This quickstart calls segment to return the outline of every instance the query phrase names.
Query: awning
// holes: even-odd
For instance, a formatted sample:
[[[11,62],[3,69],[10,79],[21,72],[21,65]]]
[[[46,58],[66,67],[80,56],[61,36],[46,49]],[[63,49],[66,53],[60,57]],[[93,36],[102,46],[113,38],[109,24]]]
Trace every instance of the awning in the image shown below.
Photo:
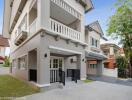
[[[9,43],[7,38],[5,38],[0,35],[0,46],[3,47],[9,47]]]
[[[1,55],[0,58],[0,60],[4,61],[4,59]]]
[[[97,53],[85,51],[86,58],[89,60],[92,59],[102,60],[106,60],[107,58],[105,55],[101,54],[97,54]]]

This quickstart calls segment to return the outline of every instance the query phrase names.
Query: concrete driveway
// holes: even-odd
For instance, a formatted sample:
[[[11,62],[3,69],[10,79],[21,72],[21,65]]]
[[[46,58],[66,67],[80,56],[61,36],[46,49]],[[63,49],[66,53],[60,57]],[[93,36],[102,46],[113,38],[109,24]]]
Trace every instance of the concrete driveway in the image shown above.
[[[2,67],[2,65],[0,65],[0,75],[10,74],[9,73],[9,67]]]
[[[102,82],[96,81],[95,82],[84,84],[77,85],[76,87],[71,88],[57,89],[46,92],[45,93],[41,93],[25,97],[26,100],[132,100],[132,88],[131,86],[127,86],[116,84]]]
[[[124,85],[128,86],[132,86],[132,78],[131,80],[127,79],[121,79],[113,77],[105,76],[99,76],[101,77],[93,76],[89,76],[88,79],[92,79],[92,80],[104,82],[116,84]]]

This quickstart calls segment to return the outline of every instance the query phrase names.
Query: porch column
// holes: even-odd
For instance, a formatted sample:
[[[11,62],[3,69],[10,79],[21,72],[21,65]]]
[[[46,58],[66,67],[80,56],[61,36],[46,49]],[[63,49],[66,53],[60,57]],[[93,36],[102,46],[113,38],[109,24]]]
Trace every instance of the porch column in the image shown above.
[[[49,68],[50,64],[50,51],[48,47],[44,45],[40,47],[39,56],[38,54],[39,60],[38,75],[38,84],[42,85],[42,87],[49,86],[50,84],[50,66]]]
[[[97,62],[97,75],[101,76],[103,72],[103,62],[104,61],[100,60],[98,61]]]
[[[85,55],[81,54],[83,55],[77,55],[77,68],[80,69],[80,79],[82,80],[86,80],[86,66],[85,59]]]
[[[50,25],[50,19],[49,21],[50,15],[50,0],[38,0],[38,21],[39,25],[37,25],[41,28],[44,28],[49,29]]]

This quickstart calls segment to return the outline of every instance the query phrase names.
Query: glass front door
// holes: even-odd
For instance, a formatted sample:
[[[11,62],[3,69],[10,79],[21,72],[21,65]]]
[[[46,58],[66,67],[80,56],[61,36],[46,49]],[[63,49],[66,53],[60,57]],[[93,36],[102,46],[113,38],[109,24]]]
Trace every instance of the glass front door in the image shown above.
[[[61,69],[64,70],[64,58],[62,57],[51,57],[50,62],[50,69],[53,70],[57,70]]]
[[[50,62],[50,83],[61,82],[61,77],[60,79],[61,73],[63,70],[64,72],[64,58],[62,57],[51,57]],[[61,69],[62,71],[59,70]]]

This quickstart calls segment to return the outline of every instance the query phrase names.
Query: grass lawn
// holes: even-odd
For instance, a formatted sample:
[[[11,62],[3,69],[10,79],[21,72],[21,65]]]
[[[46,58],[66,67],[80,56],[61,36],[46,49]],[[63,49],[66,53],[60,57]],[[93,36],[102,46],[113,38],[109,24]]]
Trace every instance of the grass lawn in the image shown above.
[[[39,92],[39,89],[37,89],[33,88],[24,82],[12,77],[13,76],[5,75],[1,75],[0,78],[0,97],[21,97],[27,95],[29,95]]]
[[[83,81],[86,83],[89,83],[94,81],[92,80],[87,80],[89,79]]]

